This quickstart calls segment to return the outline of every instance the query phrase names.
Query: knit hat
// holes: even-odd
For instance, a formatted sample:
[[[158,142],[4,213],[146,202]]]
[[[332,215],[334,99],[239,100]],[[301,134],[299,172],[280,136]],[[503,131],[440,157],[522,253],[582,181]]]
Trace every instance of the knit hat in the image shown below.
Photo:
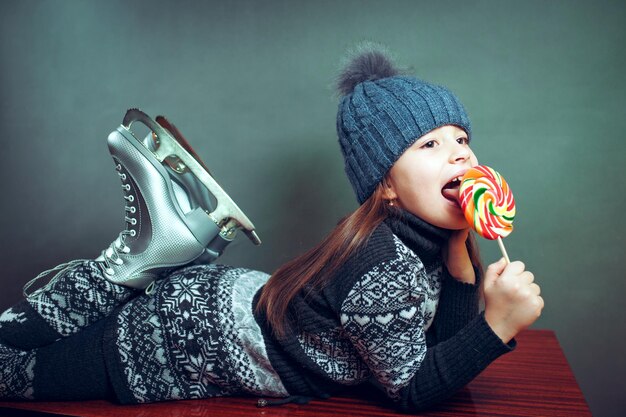
[[[416,140],[433,129],[446,125],[457,125],[471,135],[470,122],[462,105],[455,95],[444,87],[431,84],[413,77],[401,74],[384,52],[373,48],[357,54],[346,66],[339,76],[337,86],[342,96],[339,104],[337,118],[337,129],[339,141],[345,163],[345,170],[360,204],[367,200],[396,161]]]

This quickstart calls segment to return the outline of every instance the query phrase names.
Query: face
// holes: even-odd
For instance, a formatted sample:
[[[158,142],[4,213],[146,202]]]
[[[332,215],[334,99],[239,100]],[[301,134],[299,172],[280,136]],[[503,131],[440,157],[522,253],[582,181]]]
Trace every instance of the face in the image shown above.
[[[395,199],[394,203],[429,223],[442,228],[453,230],[465,229],[469,227],[458,201],[459,183],[455,179],[461,177],[470,168],[478,164],[477,160],[470,148],[467,133],[457,126],[445,125],[429,132],[420,138],[401,155],[389,172],[386,198]]]

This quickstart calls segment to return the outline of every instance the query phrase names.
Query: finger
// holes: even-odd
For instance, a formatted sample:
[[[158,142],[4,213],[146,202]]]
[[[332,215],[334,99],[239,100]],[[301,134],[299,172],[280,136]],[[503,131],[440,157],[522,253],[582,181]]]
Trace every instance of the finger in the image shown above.
[[[525,266],[523,262],[519,261],[514,261],[507,265],[504,271],[508,274],[513,274],[518,275],[522,273],[525,269]]]
[[[519,276],[520,281],[526,284],[530,284],[534,282],[534,276],[532,273],[528,271],[523,271]]]
[[[540,295],[541,291],[540,286],[535,283],[531,283],[530,286],[530,290],[533,295],[538,296]]]
[[[540,296],[537,297],[538,301],[538,302],[540,306],[540,310],[543,310],[544,306],[545,306],[544,299]]]
[[[485,280],[484,278],[485,285],[489,285],[500,275],[501,275],[507,265],[505,259],[501,258],[500,260],[494,263],[490,264],[485,272]]]

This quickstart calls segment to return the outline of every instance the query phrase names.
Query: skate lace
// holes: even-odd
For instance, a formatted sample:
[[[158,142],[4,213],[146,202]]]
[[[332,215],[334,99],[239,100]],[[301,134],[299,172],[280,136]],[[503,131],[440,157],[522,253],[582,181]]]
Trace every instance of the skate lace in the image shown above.
[[[134,204],[135,200],[134,194],[130,193],[131,188],[130,184],[126,182],[127,178],[127,174],[122,171],[122,166],[118,163],[116,167],[117,172],[122,182],[122,187],[126,194],[123,198],[128,202],[125,206],[125,217],[126,227],[111,244],[110,246],[101,253],[103,260],[96,262],[102,266],[105,273],[113,276],[115,272],[111,265],[122,265],[123,261],[120,257],[121,253],[125,254],[130,252],[130,247],[125,243],[126,236],[135,237],[137,232],[131,227],[137,225],[137,219],[130,216],[138,211]],[[26,283],[23,287],[23,293],[25,297],[34,294],[38,289],[29,294],[28,292],[34,284],[54,271],[59,271],[46,285],[51,285],[56,279],[60,275],[67,269],[89,260],[84,259],[80,259],[57,265],[56,267],[46,270]],[[153,286],[148,287],[151,291]]]
[[[60,264],[53,268],[47,270],[41,273],[34,278],[27,282],[23,287],[23,294],[25,298],[48,286],[53,284],[58,276],[62,274],[66,269],[71,268],[77,265],[89,261],[85,259],[78,259],[80,260],[75,260],[65,263]],[[27,291],[38,281],[53,272],[59,270],[59,271],[45,286],[29,294]]]
[[[102,251],[101,255],[104,260],[100,261],[104,264],[104,272],[109,275],[114,275],[115,272],[111,265],[122,265],[123,261],[119,254],[126,254],[130,252],[130,248],[125,241],[127,236],[135,237],[137,232],[132,226],[137,225],[137,219],[129,216],[137,212],[137,207],[133,204],[135,201],[135,196],[130,192],[131,188],[130,184],[126,182],[127,178],[127,174],[122,171],[122,166],[118,163],[116,166],[117,173],[122,183],[122,189],[126,192],[124,198],[127,203],[125,206],[125,221],[127,225],[125,229],[121,231],[117,238],[113,241],[109,247]]]

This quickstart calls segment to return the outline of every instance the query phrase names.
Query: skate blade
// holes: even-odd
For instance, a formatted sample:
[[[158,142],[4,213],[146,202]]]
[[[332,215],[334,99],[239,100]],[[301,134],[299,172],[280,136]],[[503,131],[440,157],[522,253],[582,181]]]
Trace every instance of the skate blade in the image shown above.
[[[208,174],[212,176],[211,172],[205,163],[201,159],[182,134],[177,127],[162,115],[158,115],[156,118],[156,122],[167,130],[174,139],[196,160],[205,170]],[[153,133],[154,138],[158,141],[158,137]]]
[[[248,237],[256,246],[262,242],[255,231],[254,225],[238,206],[206,170],[196,157],[191,154],[164,128],[139,109],[128,109],[121,126],[129,130],[132,123],[138,121],[144,123],[157,137],[158,147],[150,150],[159,162],[166,163],[176,171],[180,170],[189,169],[217,200],[217,207],[209,215],[216,224],[220,227],[224,226],[229,220],[233,220],[241,227]]]

